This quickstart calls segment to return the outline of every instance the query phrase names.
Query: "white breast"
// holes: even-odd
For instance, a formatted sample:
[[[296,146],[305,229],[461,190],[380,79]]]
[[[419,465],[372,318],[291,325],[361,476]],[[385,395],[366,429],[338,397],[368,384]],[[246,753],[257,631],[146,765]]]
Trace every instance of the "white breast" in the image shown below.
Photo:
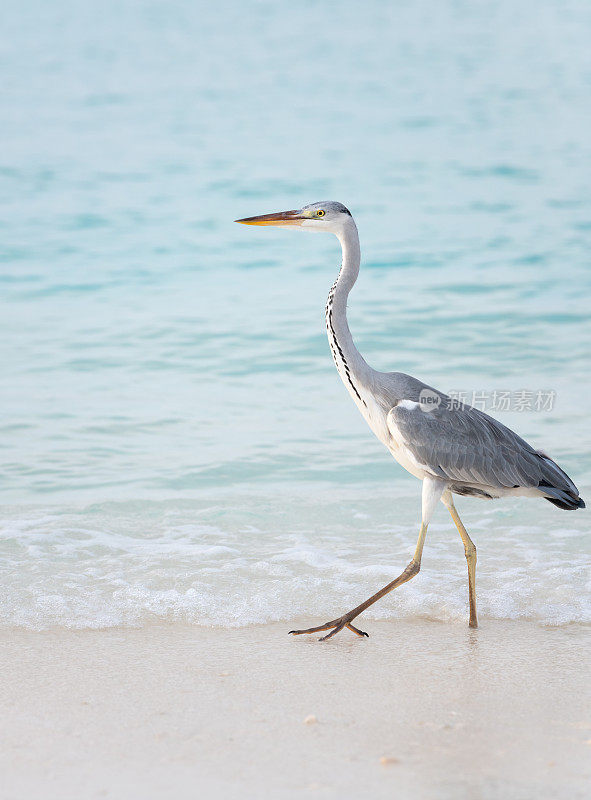
[[[395,459],[402,466],[412,475],[422,480],[427,476],[433,476],[427,466],[418,462],[411,451],[406,445],[403,435],[397,425],[393,414],[388,413],[386,417],[386,425],[389,437],[388,448]],[[414,409],[420,407],[418,402],[407,400],[401,400],[398,405],[409,409]]]

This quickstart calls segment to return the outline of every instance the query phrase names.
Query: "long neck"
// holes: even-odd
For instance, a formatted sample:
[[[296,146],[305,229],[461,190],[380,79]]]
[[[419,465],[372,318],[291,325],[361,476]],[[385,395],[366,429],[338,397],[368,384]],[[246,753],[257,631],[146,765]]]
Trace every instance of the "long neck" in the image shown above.
[[[358,277],[360,264],[360,249],[358,233],[354,222],[351,218],[347,225],[338,236],[342,250],[342,265],[337,279],[330,290],[326,307],[326,318],[327,332],[332,353],[339,374],[356,403],[365,405],[362,395],[363,386],[367,384],[369,376],[372,371],[356,348],[348,325],[346,311],[348,296]]]

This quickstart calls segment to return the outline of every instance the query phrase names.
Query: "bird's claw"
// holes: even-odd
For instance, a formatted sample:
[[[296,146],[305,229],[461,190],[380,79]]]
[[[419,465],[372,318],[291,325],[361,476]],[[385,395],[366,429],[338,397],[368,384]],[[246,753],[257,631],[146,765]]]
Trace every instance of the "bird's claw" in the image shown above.
[[[300,630],[293,630],[289,631],[289,634],[296,635],[309,634],[329,630],[330,632],[324,636],[320,637],[319,641],[325,641],[338,633],[344,628],[346,627],[358,636],[361,637],[369,637],[369,634],[357,628],[351,624],[351,621],[354,617],[349,618],[346,616],[336,620],[332,621],[323,625],[308,629]]]

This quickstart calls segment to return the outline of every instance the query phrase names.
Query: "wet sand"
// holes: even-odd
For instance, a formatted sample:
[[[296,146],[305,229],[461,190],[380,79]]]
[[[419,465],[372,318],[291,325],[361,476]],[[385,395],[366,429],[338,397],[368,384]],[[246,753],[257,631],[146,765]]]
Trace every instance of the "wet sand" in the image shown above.
[[[433,622],[364,622],[371,638],[361,640],[346,631],[325,644],[312,637],[287,637],[286,632],[295,622],[229,630],[178,625],[99,631],[3,631],[0,635],[1,686],[0,795],[6,800],[28,797],[59,798],[247,798],[447,798],[455,800],[531,798],[581,798],[588,796],[591,774],[590,630],[577,626],[547,629],[530,622],[483,621],[476,632],[461,624]]]

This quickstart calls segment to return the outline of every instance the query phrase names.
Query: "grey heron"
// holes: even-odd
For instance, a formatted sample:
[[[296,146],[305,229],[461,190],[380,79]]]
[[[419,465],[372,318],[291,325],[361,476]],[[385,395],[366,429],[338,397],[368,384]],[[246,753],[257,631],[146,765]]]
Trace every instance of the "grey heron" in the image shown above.
[[[359,636],[369,635],[354,626],[352,621],[382,597],[418,574],[428,526],[439,499],[447,507],[463,541],[468,570],[469,627],[477,627],[475,583],[476,549],[459,516],[453,501],[453,494],[489,499],[511,496],[542,497],[561,509],[572,510],[585,507],[577,488],[565,472],[549,457],[529,444],[507,427],[478,409],[454,400],[412,376],[398,372],[382,373],[370,367],[356,348],[347,321],[347,298],[358,277],[361,257],[357,227],[348,209],[339,202],[328,201],[311,204],[296,210],[246,218],[236,221],[243,224],[275,226],[335,234],[342,248],[342,263],[338,276],[329,293],[326,308],[326,327],[331,350],[337,370],[350,395],[375,435],[406,470],[422,481],[422,516],[417,545],[412,559],[399,576],[355,608],[323,625],[289,632],[295,635],[329,631],[321,640],[326,640],[346,627]]]

